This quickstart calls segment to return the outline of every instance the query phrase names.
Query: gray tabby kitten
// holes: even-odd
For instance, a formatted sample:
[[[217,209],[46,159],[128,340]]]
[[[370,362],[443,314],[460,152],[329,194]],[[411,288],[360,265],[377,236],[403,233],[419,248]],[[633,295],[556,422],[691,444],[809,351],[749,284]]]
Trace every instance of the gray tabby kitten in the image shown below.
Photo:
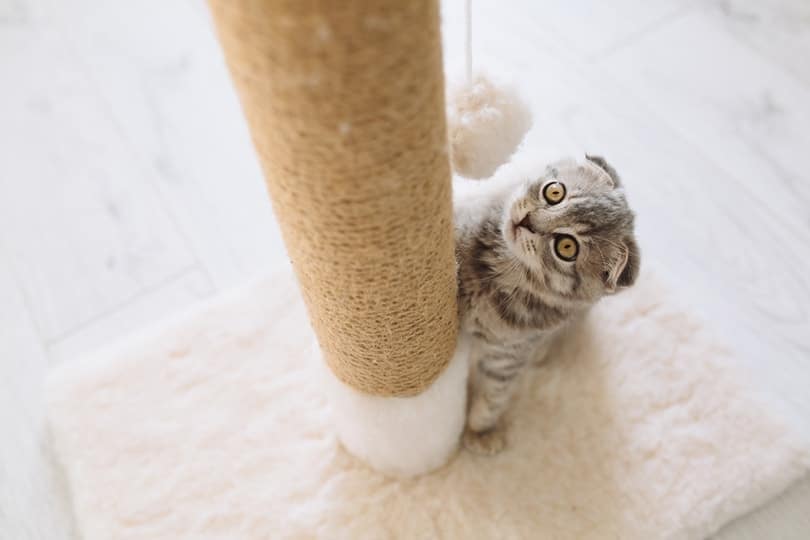
[[[470,401],[464,443],[469,450],[487,454],[498,453],[506,443],[501,419],[527,366],[545,356],[557,331],[585,311],[603,296],[633,284],[639,271],[639,252],[634,236],[634,216],[628,205],[616,171],[600,157],[587,156],[585,161],[564,160],[550,165],[542,177],[525,182],[508,200],[499,199],[491,202],[476,219],[456,225],[456,255],[458,263],[459,305],[462,329],[473,338]]]

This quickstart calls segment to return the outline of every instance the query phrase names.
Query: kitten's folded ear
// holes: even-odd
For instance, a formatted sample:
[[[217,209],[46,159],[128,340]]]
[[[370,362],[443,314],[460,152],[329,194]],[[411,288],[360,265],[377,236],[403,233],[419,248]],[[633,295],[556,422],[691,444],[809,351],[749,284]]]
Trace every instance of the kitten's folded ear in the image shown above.
[[[640,254],[638,246],[634,238],[628,237],[624,239],[624,243],[627,248],[627,260],[619,276],[617,283],[618,287],[628,287],[634,284],[639,273],[640,267]]]
[[[586,154],[586,159],[594,164],[607,173],[613,182],[614,187],[618,187],[622,184],[619,176],[616,170],[609,164],[606,161],[603,157],[599,156],[595,156]]]
[[[605,287],[609,292],[613,292],[618,288],[630,287],[635,283],[640,269],[640,255],[637,243],[633,237],[627,237],[622,240],[623,248],[623,256],[617,259],[615,265],[606,271]]]

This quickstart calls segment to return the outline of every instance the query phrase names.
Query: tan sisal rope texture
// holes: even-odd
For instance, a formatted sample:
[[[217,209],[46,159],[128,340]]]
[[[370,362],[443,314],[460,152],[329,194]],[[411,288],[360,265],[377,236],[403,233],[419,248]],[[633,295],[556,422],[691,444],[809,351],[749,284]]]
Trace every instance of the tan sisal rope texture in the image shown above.
[[[444,370],[455,348],[457,328],[456,289],[450,178],[446,140],[443,73],[437,0],[209,0],[219,37],[263,167],[274,209],[322,350],[329,365],[338,378],[361,392],[382,396],[407,396],[421,393]]]

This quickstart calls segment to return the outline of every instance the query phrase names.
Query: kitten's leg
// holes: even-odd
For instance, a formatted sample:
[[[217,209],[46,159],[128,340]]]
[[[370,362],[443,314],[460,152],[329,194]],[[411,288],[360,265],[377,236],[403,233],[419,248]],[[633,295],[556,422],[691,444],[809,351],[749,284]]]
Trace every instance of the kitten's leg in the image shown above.
[[[525,346],[480,344],[476,354],[470,405],[464,441],[466,448],[479,453],[494,454],[502,450],[505,445],[505,430],[500,421],[519,385],[520,377],[529,359]]]

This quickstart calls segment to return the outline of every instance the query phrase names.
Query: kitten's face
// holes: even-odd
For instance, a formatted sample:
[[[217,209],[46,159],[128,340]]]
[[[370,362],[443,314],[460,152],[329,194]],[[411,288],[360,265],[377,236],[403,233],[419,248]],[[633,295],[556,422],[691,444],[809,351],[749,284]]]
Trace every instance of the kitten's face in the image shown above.
[[[584,162],[569,160],[561,161],[549,166],[542,177],[528,182],[521,187],[505,210],[501,231],[511,252],[543,281],[547,287],[562,295],[583,300],[594,300],[603,294],[613,292],[618,288],[632,285],[638,272],[639,256],[633,232],[633,214],[628,205],[617,174],[602,158],[588,156]]]

